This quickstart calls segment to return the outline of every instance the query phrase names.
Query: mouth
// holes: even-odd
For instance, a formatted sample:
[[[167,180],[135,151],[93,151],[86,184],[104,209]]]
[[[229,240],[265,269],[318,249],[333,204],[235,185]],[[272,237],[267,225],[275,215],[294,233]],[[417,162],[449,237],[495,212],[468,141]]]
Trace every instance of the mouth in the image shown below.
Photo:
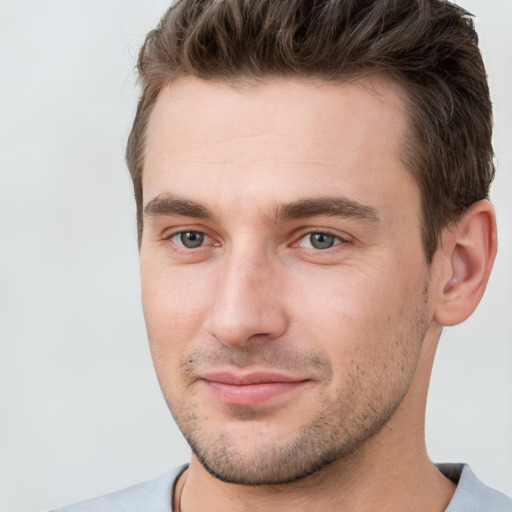
[[[269,372],[255,372],[247,374],[237,374],[229,372],[214,372],[203,375],[200,379],[209,393],[217,400],[227,405],[236,406],[249,406],[262,405],[274,401],[283,396],[298,390],[308,383],[309,379],[296,378],[281,374]]]

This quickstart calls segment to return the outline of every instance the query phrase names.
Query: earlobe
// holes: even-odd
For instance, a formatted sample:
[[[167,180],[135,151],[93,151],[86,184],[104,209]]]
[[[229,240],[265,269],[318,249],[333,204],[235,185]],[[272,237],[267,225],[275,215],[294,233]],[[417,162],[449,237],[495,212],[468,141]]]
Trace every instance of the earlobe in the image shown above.
[[[471,206],[469,210],[463,214],[461,218],[454,227],[445,233],[441,250],[441,263],[444,267],[439,288],[440,292],[435,310],[435,319],[440,325],[445,326],[455,325],[464,321],[473,313],[481,299],[487,284],[497,250],[496,224],[494,208],[488,200],[481,200]]]

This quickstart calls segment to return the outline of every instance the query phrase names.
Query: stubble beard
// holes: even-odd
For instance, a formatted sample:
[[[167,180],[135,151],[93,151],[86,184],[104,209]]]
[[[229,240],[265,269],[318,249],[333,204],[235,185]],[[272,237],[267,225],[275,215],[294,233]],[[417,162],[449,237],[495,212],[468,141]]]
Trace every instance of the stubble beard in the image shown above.
[[[327,403],[322,406],[322,411],[306,424],[301,426],[294,439],[279,443],[272,443],[271,439],[261,438],[257,446],[251,452],[239,443],[244,442],[225,432],[213,438],[197,427],[200,423],[199,418],[189,417],[190,423],[180,427],[194,454],[208,472],[214,477],[224,482],[242,485],[256,486],[288,484],[299,481],[354,453],[369,439],[379,432],[393,414],[404,397],[400,397],[391,409],[380,411],[379,415],[374,411],[354,417],[343,412],[344,405]],[[244,414],[247,418],[250,412],[246,410]],[[338,411],[337,417],[333,411]]]
[[[254,486],[287,484],[301,480],[355,453],[370,439],[380,432],[399,407],[407,393],[413,379],[428,325],[425,302],[407,319],[401,318],[404,331],[399,333],[392,344],[394,353],[400,355],[395,362],[392,358],[381,368],[378,356],[367,363],[364,376],[358,371],[348,372],[337,399],[329,400],[326,393],[316,395],[322,397],[313,417],[284,440],[262,435],[252,445],[252,449],[247,449],[247,441],[228,431],[212,432],[208,430],[208,417],[199,411],[193,403],[193,398],[184,393],[173,403],[167,401],[172,414],[193,452],[203,466],[213,477],[228,483]],[[321,358],[316,354],[291,354],[271,344],[239,349],[222,346],[214,355],[194,354],[188,356],[183,365],[182,382],[203,357],[210,362],[217,361],[243,367],[254,361],[260,363],[272,363],[274,368],[288,368],[308,364],[332,373],[330,362]],[[231,409],[231,414],[239,421],[257,421],[262,413],[257,408],[240,407]],[[425,287],[423,299],[428,302],[428,287]],[[395,368],[390,373],[389,366]]]

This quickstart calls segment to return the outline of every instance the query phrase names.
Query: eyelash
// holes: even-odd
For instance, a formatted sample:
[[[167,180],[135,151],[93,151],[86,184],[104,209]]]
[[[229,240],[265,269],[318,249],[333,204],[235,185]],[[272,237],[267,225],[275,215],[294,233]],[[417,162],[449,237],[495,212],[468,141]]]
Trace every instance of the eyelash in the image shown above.
[[[204,248],[204,242],[195,247],[186,247],[183,243],[183,241],[172,241],[177,237],[181,237],[186,234],[193,234],[198,235],[203,238],[203,242],[207,240],[212,240],[214,239],[203,231],[191,229],[186,230],[177,231],[170,234],[164,238],[165,241],[169,241],[178,247],[179,247],[179,250],[191,251],[191,250]]]
[[[350,243],[347,239],[326,230],[310,230],[312,231],[303,232],[300,237],[295,239],[296,241],[291,244],[290,247],[302,247],[302,248],[315,253],[326,252],[340,245]],[[215,240],[203,231],[199,230],[190,229],[188,230],[181,230],[170,234],[164,238],[165,241],[169,241],[178,248],[177,250],[188,252],[190,251],[204,249],[206,241]],[[203,239],[201,244],[194,247],[189,247],[185,246],[181,237],[187,234],[192,234],[197,235]],[[322,248],[313,246],[312,237],[316,235],[320,235],[333,240],[332,245]],[[309,237],[310,246],[301,246],[301,242]],[[172,240],[179,236],[181,240]],[[319,244],[323,243],[320,239]],[[214,243],[213,245],[219,245]]]
[[[292,245],[292,247],[301,247],[300,243],[304,240],[309,239],[310,245],[309,247],[305,246],[301,246],[306,250],[317,253],[326,252],[340,245],[348,243],[348,240],[337,234],[335,234],[327,230],[312,230],[302,233],[301,235]],[[333,239],[332,245],[322,248],[312,246],[312,237],[316,235],[321,235]]]

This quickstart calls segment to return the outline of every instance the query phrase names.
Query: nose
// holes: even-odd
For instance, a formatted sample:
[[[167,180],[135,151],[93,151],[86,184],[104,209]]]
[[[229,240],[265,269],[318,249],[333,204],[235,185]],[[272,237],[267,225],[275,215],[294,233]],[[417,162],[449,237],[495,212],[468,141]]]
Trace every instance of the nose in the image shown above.
[[[206,330],[219,341],[228,346],[242,346],[257,339],[262,340],[276,339],[286,331],[288,322],[283,303],[283,298],[279,291],[278,269],[274,267],[266,256],[239,252],[226,256],[220,273],[213,303],[209,311],[206,321]]]

